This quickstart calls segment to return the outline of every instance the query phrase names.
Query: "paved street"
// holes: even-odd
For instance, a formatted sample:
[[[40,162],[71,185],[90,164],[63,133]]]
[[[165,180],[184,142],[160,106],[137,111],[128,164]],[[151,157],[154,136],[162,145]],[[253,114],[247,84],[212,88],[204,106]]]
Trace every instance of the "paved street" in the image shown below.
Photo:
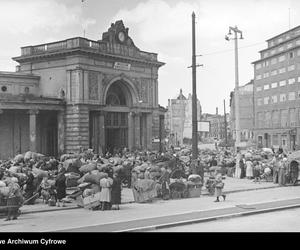
[[[181,226],[161,229],[150,231],[151,232],[300,232],[300,209],[298,208],[287,210],[272,212],[241,217],[225,219],[218,220],[204,223],[190,224],[185,226]]]
[[[110,227],[102,225],[120,222],[126,222],[136,220],[154,218],[179,214],[182,214],[215,209],[226,209],[236,207],[236,205],[244,205],[272,201],[276,201],[300,198],[300,186],[282,187],[277,188],[243,192],[229,194],[226,201],[217,203],[213,202],[215,197],[205,196],[197,198],[164,201],[160,200],[152,203],[140,204],[132,203],[122,205],[120,211],[91,211],[83,209],[66,210],[40,213],[24,214],[16,221],[11,221],[7,222],[3,221],[0,222],[0,232],[35,232],[58,231],[96,231],[99,226],[105,231]],[[117,231],[121,228],[109,228],[113,231]]]

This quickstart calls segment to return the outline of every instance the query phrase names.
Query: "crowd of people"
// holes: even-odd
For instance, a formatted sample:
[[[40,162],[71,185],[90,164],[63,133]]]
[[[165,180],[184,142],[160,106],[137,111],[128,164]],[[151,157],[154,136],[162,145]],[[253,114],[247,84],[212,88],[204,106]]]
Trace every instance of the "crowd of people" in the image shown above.
[[[287,154],[281,150],[269,152],[252,149],[236,155],[232,149],[217,148],[217,150],[200,150],[198,160],[192,160],[191,148],[186,148],[176,152],[173,148],[163,153],[146,151],[138,151],[130,152],[126,149],[114,151],[114,154],[108,153],[102,156],[95,154],[91,149],[78,154],[66,154],[58,159],[31,152],[16,156],[14,159],[0,161],[0,207],[7,209],[7,220],[17,219],[20,213],[19,207],[23,204],[35,204],[37,198],[41,198],[46,203],[51,206],[64,206],[68,201],[67,188],[72,187],[80,188],[80,195],[84,198],[95,193],[99,193],[99,205],[92,210],[120,210],[122,186],[132,187],[139,178],[155,180],[160,186],[160,192],[162,199],[170,199],[170,178],[186,179],[189,184],[188,176],[200,176],[202,185],[204,184],[204,172],[209,174],[205,187],[213,191],[218,203],[221,196],[225,202],[226,196],[223,192],[224,183],[222,179],[226,176],[249,179],[259,183],[262,179],[272,181],[281,185],[286,185],[289,181]],[[180,170],[183,174],[178,177],[171,177],[174,170]],[[70,185],[70,177],[75,178],[74,184]],[[238,158],[239,165],[235,166]]]

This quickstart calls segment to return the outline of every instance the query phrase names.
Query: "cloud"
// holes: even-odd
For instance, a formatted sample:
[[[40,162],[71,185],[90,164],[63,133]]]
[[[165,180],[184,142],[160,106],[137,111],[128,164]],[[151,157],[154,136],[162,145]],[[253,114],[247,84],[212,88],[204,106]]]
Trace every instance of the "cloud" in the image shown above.
[[[35,0],[30,0],[24,1],[19,0],[15,1],[0,2],[0,28],[1,32],[12,34],[29,34],[37,30],[48,30],[54,33],[60,32],[64,28],[79,25],[83,27],[86,27],[95,23],[94,19],[82,17],[82,10],[81,6],[67,6],[60,2],[48,0],[39,1]]]

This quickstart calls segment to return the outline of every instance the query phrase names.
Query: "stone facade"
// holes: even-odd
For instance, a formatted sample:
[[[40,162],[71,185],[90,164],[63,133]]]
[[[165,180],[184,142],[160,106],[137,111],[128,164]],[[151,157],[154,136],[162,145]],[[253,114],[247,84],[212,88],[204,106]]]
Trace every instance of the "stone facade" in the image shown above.
[[[296,149],[300,144],[300,82],[300,25],[294,28],[267,40],[268,47],[260,52],[260,59],[254,62],[254,95],[255,117],[255,137],[257,145],[265,147],[269,147],[274,146],[275,148],[280,146],[287,149]]]
[[[142,51],[135,46],[122,21],[116,21],[102,36],[102,40],[95,41],[80,37],[73,38],[52,43],[33,46],[21,47],[21,56],[12,58],[19,63],[17,73],[10,73],[14,79],[20,79],[20,83],[5,84],[11,93],[15,87],[13,98],[20,98],[19,87],[27,84],[34,98],[44,97],[33,105],[36,110],[56,107],[55,112],[57,137],[56,154],[75,152],[88,148],[94,148],[96,152],[103,153],[109,147],[113,148],[120,144],[116,135],[119,134],[124,146],[134,149],[152,149],[154,145],[153,140],[162,134],[160,122],[165,111],[158,103],[158,70],[164,63],[157,61],[157,54]],[[12,109],[15,107],[6,101],[8,93],[4,93],[5,98],[0,96],[1,109],[8,107]],[[32,116],[29,123],[33,130],[36,124]],[[0,75],[0,89],[4,84],[1,78],[6,77],[4,72]],[[39,105],[42,99],[44,101],[43,106]],[[25,106],[24,109],[30,109],[33,107]],[[106,140],[106,136],[110,136],[111,140]],[[35,145],[37,151],[41,149]],[[37,112],[36,117],[40,116]]]

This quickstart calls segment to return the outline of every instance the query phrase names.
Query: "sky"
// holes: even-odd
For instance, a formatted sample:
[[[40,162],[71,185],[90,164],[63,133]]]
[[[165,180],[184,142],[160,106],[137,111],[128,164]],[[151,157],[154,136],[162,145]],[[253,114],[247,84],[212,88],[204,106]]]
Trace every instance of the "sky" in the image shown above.
[[[253,79],[254,72],[252,62],[260,58],[259,51],[267,47],[267,40],[300,24],[300,1],[296,0],[83,0],[29,0],[0,0],[0,71],[14,71],[17,64],[11,58],[20,55],[20,47],[56,41],[78,36],[83,36],[85,29],[85,37],[92,40],[99,40],[112,22],[122,19],[125,26],[129,28],[129,34],[138,48],[144,51],[158,53],[158,60],[167,64],[159,69],[159,104],[166,107],[169,99],[176,97],[181,89],[186,96],[192,92],[192,72],[189,67],[192,61],[192,11],[196,16],[196,51],[198,64],[204,65],[197,68],[197,96],[200,101],[203,113],[215,113],[218,106],[219,113],[223,113],[223,100],[225,99],[227,112],[229,112],[230,92],[234,90],[235,80],[234,40],[227,41],[224,39],[229,30],[229,26],[237,26],[243,33],[244,40],[238,40],[239,72],[239,86],[244,85]]]

